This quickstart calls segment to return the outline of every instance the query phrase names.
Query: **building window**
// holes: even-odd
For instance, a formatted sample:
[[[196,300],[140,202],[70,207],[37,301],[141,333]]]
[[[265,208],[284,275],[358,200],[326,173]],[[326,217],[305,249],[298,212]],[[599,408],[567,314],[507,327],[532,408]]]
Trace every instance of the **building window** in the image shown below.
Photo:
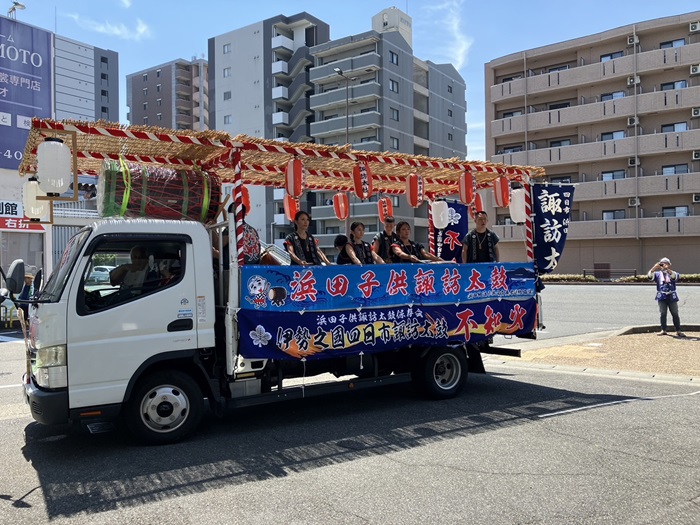
[[[608,211],[603,211],[602,216],[602,220],[607,221],[625,219],[625,210],[606,210]]]
[[[613,170],[611,171],[607,171],[601,172],[601,180],[606,181],[624,179],[625,177],[625,170]]]
[[[551,177],[550,179],[550,183],[555,184],[570,184],[571,182],[571,176],[560,176],[556,177]]]
[[[336,114],[327,114],[329,115],[324,114],[324,120],[328,120],[333,119],[338,117],[338,116],[337,112]]]
[[[389,51],[390,56],[390,60],[392,64],[398,65],[399,61],[398,58],[399,60],[398,54],[392,51]]]
[[[453,141],[453,135],[452,133],[448,133],[447,136],[447,140],[449,141]]]
[[[662,175],[685,174],[689,173],[689,169],[687,164],[679,164],[675,165],[670,165],[662,166]]]
[[[666,83],[662,83],[660,86],[662,91],[663,90],[667,90],[682,89],[687,87],[687,81],[685,80],[680,80],[678,81]]]
[[[156,89],[157,92],[161,92],[161,89],[162,85],[161,84],[157,84]]]
[[[146,125],[148,124],[148,118],[149,117],[145,116],[143,118],[143,124]]]
[[[447,91],[448,93],[452,93],[453,91],[453,89],[451,85],[448,85],[447,87]]]
[[[390,79],[389,83],[389,87],[390,91],[397,93],[399,93],[399,86],[398,82],[392,79]]]
[[[101,63],[104,64],[108,64],[108,58],[105,56],[101,56]]]
[[[686,39],[683,38],[674,40],[670,41],[662,42],[660,44],[660,49],[681,47],[685,45],[685,40]]]
[[[391,120],[398,121],[399,121],[399,110],[395,108],[390,108],[390,116]]]
[[[676,206],[674,207],[662,207],[662,217],[689,217],[689,206]]]
[[[232,99],[231,98],[231,91],[225,91],[223,94],[223,99],[224,101]]]
[[[108,74],[105,73],[101,73],[101,80],[106,81],[108,81]]]
[[[522,145],[518,145],[516,146],[512,146],[506,147],[502,150],[502,154],[507,154],[521,152],[523,151],[523,147]]]
[[[678,122],[680,123],[667,124],[661,126],[661,133],[678,132],[682,132],[688,130],[686,122]]]
[[[229,43],[225,43],[227,44],[223,44],[223,54],[227,54],[231,53],[231,44]]]
[[[563,66],[555,66],[548,69],[549,74],[550,73],[555,72],[568,70],[570,66],[566,65],[561,65]]]
[[[513,75],[515,76],[504,77],[501,81],[501,83],[505,83],[520,79],[522,79],[522,75]]]
[[[158,98],[156,102],[157,102],[157,106],[162,106],[162,99]]]
[[[612,60],[616,58],[624,57],[624,53],[622,51],[618,51],[616,52],[605,54],[600,56],[600,62],[606,62]]]
[[[223,76],[224,78],[228,78],[231,77],[232,70],[231,67],[228,67],[223,69]]]
[[[143,80],[145,83],[148,79],[148,74],[146,73],[147,74],[143,74]]]
[[[568,102],[561,102],[559,103],[555,103],[549,104],[549,110],[553,110],[566,108],[570,107],[570,103]]]
[[[602,132],[600,141],[604,141],[621,139],[625,138],[625,132],[623,131],[615,131],[613,132],[609,132],[603,133]]]
[[[448,117],[452,117],[453,115],[453,111],[450,109],[448,109],[447,112]]]
[[[571,144],[571,140],[569,139],[559,139],[555,140],[551,140],[550,143],[550,147],[554,148],[555,147],[570,146]]]
[[[156,77],[159,78],[161,77],[161,70],[159,69],[157,70],[156,71]]]
[[[232,115],[224,115],[224,117],[223,121],[225,125],[227,124],[231,124],[232,122]]]
[[[157,120],[160,121],[162,120],[162,113],[157,113]]]
[[[146,111],[148,110],[148,102],[144,102],[143,105],[143,110]]]
[[[327,226],[325,229],[325,233],[328,234],[336,234],[340,233],[340,227],[338,226]],[[332,205],[332,200],[331,203]]]
[[[615,92],[601,94],[601,101],[606,101],[624,98],[626,92],[622,91],[617,91]]]
[[[391,147],[392,149],[397,150],[399,149],[399,139],[395,137],[390,137]]]
[[[362,143],[366,143],[376,141],[376,137],[374,136],[369,136],[365,137],[362,137],[360,141]]]
[[[515,110],[511,111],[508,111],[503,113],[502,118],[509,118],[522,115],[522,111],[520,110]]]

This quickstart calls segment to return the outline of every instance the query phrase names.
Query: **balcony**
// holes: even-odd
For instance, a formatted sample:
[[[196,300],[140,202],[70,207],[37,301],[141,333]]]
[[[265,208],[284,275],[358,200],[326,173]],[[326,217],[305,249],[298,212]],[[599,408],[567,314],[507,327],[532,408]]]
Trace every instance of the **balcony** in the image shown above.
[[[545,167],[555,165],[586,163],[615,159],[635,157],[635,141],[639,141],[639,151],[647,156],[681,152],[687,151],[689,160],[692,150],[700,150],[700,130],[690,130],[684,132],[658,133],[605,141],[600,141],[553,148],[532,149],[528,151],[523,151],[496,155],[492,157],[491,161],[520,165],[533,165]],[[644,158],[641,156],[641,165],[644,166]]]
[[[279,111],[272,114],[272,125],[289,125],[289,116],[287,112]]]
[[[273,88],[272,89],[272,100],[278,101],[279,100],[288,100],[288,91],[287,87],[282,86],[278,86]]]
[[[276,226],[286,226],[290,225],[290,221],[289,221],[284,213],[280,213],[282,214],[274,214],[273,217],[273,221]]]
[[[288,63],[283,60],[279,60],[272,63],[271,67],[271,71],[272,75],[287,75],[288,71]]]
[[[277,52],[286,51],[291,54],[294,49],[294,45],[293,40],[287,37],[282,35],[277,36],[272,38],[271,44],[272,50]]]
[[[380,70],[381,66],[381,58],[378,53],[373,52],[361,55],[338,60],[319,66],[311,68],[310,73],[310,80],[315,84],[323,84],[335,81],[340,78],[334,68],[340,68],[345,75],[349,77],[356,76],[359,74]]]
[[[634,219],[635,218],[606,221],[600,220],[578,221],[572,221],[569,226],[567,240],[579,240],[629,238],[652,238],[674,236],[681,236],[696,237],[700,229],[700,216],[692,216],[688,217],[658,217]],[[523,242],[524,238],[524,226],[517,226],[492,226],[491,228],[504,242],[513,241]]]
[[[490,87],[491,103],[497,103],[524,97],[526,91],[529,96],[561,89],[583,88],[601,81],[620,79],[621,86],[626,86],[625,81],[628,76],[635,74],[641,77],[644,86],[644,73],[677,68],[682,74],[681,78],[687,77],[690,65],[700,63],[700,44],[690,44],[682,47],[666,49],[658,49],[632,54],[606,62],[599,62],[550,73],[530,70],[528,76],[492,86]],[[637,62],[635,73],[635,57]],[[647,90],[652,90],[650,85]]]
[[[589,102],[584,100],[582,104],[565,108],[553,110],[547,110],[543,107],[540,112],[537,106],[530,106],[530,112],[526,114],[491,121],[491,135],[495,138],[522,135],[525,131],[532,132],[556,128],[574,127],[587,124],[624,119],[635,114],[639,116],[643,125],[645,114],[658,113],[660,107],[667,111],[677,109],[687,109],[689,116],[691,108],[700,106],[700,87],[690,87],[676,90],[649,92],[635,96],[630,96],[608,101],[598,102],[598,96]]]
[[[319,122],[313,122],[311,125],[311,134],[315,137],[326,137],[341,134],[345,132],[346,124],[346,117],[342,116]],[[350,114],[347,121],[350,132],[355,131],[359,128],[366,129],[373,129],[381,127],[381,114],[375,110],[370,112],[355,114]]]
[[[345,86],[343,81],[338,89],[333,90],[311,96],[311,109],[318,111],[322,111],[338,107],[344,107],[346,99],[346,93]],[[378,100],[381,96],[381,86],[376,82],[370,82],[363,84],[359,84],[350,82],[349,91],[347,95],[350,100],[357,103],[366,102],[370,100]]]
[[[372,217],[376,218],[378,215],[377,202],[362,202],[356,201],[356,198],[351,196],[350,199],[350,215],[352,219]],[[332,205],[321,205],[319,206],[314,206],[312,210],[313,219],[318,220],[337,219]],[[365,240],[368,240],[368,234],[365,235]]]
[[[676,194],[695,193],[700,193],[700,173],[691,173],[687,174],[661,175],[652,175],[635,178],[633,177],[608,181],[601,181],[581,182],[576,186],[575,198],[576,202],[596,200],[607,198],[622,198],[666,195],[670,193]]]

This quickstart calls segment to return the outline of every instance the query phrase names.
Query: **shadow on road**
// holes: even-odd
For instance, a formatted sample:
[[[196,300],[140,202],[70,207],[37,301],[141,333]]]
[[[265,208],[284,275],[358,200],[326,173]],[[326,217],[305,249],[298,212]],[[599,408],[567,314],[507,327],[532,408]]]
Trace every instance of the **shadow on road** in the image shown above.
[[[222,421],[209,419],[193,438],[180,444],[157,447],[134,446],[122,431],[106,434],[90,435],[65,428],[46,427],[33,423],[26,427],[23,452],[38,474],[49,519],[86,512],[93,514],[235,485],[283,477],[329,465],[407,450],[445,440],[463,438],[512,426],[536,424],[541,416],[562,410],[581,408],[624,399],[618,396],[588,395],[518,382],[507,375],[472,375],[463,394],[455,399],[437,402],[421,400],[406,386],[396,386],[237,411]]]

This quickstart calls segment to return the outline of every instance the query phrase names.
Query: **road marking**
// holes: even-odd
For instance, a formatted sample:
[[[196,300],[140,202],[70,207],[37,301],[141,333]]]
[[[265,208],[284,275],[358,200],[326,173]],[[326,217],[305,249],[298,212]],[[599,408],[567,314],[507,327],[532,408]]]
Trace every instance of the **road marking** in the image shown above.
[[[696,391],[688,394],[677,394],[660,396],[637,398],[631,398],[623,400],[615,401],[580,407],[554,412],[547,414],[539,415],[538,418],[544,418],[556,416],[596,408],[640,401],[649,401],[667,398],[692,396],[700,394],[700,391]]]
[[[24,385],[21,383],[17,384],[7,385],[0,385],[0,388],[16,388],[20,387],[20,388]]]

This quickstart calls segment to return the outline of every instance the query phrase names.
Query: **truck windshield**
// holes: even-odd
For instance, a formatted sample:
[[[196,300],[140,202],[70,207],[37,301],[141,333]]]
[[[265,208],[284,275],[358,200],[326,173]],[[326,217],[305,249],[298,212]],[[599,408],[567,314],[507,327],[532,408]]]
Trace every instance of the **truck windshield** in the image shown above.
[[[85,228],[70,238],[61,258],[57,264],[41,292],[39,297],[39,301],[56,302],[59,300],[64,289],[72,268],[81,252],[86,240],[90,234],[90,229]]]

